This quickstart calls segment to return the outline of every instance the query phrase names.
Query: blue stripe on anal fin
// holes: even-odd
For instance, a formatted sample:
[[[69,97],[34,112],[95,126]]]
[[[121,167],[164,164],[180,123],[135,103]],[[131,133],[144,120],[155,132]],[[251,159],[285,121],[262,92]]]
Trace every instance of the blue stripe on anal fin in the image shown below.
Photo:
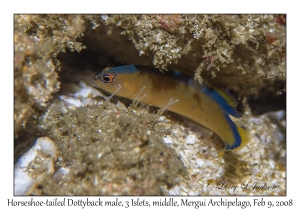
[[[243,115],[236,111],[237,102],[233,96],[226,91],[225,90],[213,88],[207,85],[203,85],[201,91],[205,94],[211,98],[220,106],[222,110],[228,114],[233,116],[234,117],[239,118]]]
[[[242,127],[238,126],[231,120],[229,116],[225,114],[226,121],[228,122],[230,126],[231,132],[233,132],[233,141],[228,142],[230,141],[223,140],[225,143],[225,150],[227,150],[236,151],[241,149],[248,143],[250,139],[250,135],[247,130],[243,129]]]
[[[242,140],[237,129],[237,127],[236,125],[230,118],[227,114],[224,114],[224,116],[226,120],[230,127],[230,131],[232,132],[233,139],[223,139],[223,140],[225,143],[225,150],[233,150],[237,148],[241,145]]]

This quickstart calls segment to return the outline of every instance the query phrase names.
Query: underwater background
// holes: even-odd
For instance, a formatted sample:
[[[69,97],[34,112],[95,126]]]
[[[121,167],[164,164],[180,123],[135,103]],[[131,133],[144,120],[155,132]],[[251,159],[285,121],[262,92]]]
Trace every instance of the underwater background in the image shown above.
[[[286,16],[273,14],[261,15],[78,15],[24,15],[14,15],[14,140],[15,194],[38,195],[286,195]],[[222,157],[217,157],[224,145],[217,135],[188,120],[168,111],[164,112],[144,104],[133,103],[126,99],[114,97],[109,101],[104,101],[109,97],[92,86],[92,78],[107,66],[118,66],[128,64],[153,66],[163,71],[175,69],[193,77],[200,83],[206,81],[230,91],[239,101],[238,109],[244,116],[234,122],[247,129],[251,135],[251,141],[240,151],[227,153]],[[32,156],[27,156],[29,148]]]

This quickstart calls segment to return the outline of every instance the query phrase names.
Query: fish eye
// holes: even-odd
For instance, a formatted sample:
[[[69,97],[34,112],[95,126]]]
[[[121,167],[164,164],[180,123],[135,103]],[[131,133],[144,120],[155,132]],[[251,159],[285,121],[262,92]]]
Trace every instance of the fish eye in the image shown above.
[[[104,74],[101,78],[104,83],[112,83],[114,79],[114,76],[111,74]]]

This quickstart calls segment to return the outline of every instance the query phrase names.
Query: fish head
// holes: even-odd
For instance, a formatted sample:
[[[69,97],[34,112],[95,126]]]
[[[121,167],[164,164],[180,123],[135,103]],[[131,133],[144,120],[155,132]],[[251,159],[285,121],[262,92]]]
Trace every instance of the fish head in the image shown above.
[[[93,82],[94,86],[107,92],[112,94],[113,93],[116,95],[127,98],[132,98],[135,94],[136,86],[133,82],[133,75],[127,74],[125,74],[117,70],[119,69],[116,68],[108,67],[104,69],[99,73],[99,74],[94,77]]]

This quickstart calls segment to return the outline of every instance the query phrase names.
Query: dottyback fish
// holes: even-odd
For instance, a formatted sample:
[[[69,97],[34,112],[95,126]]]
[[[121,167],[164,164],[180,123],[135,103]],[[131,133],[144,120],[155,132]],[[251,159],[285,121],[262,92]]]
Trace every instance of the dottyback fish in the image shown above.
[[[230,150],[235,151],[240,149],[246,145],[250,138],[249,133],[241,127],[236,125],[228,115],[238,118],[242,115],[236,111],[237,100],[225,90],[210,85],[197,83],[193,78],[179,72],[170,70],[163,73],[158,70],[151,67],[132,65],[113,67],[113,68],[108,67],[96,76],[93,81],[95,86],[115,95],[130,99],[135,100],[161,108],[165,107],[166,109],[186,117],[213,131],[222,139],[225,144],[225,151]]]

